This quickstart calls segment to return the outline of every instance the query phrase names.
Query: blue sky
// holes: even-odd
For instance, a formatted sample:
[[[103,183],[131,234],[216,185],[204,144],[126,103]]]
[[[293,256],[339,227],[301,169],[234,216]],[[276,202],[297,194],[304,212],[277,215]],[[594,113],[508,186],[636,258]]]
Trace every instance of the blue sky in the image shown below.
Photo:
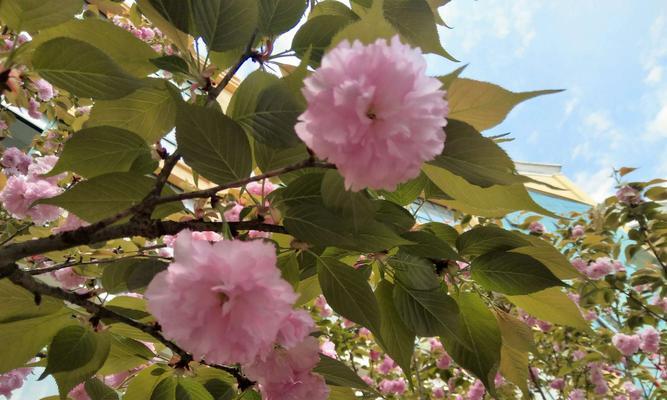
[[[515,91],[562,88],[565,92],[532,100],[517,107],[501,125],[485,133],[492,134],[511,132],[516,141],[503,145],[515,160],[562,164],[566,175],[598,201],[612,192],[613,181],[610,177],[613,167],[629,166],[641,168],[629,177],[637,179],[667,177],[667,0],[624,1],[620,0],[541,0],[455,0],[441,9],[441,15],[452,29],[441,29],[441,39],[448,51],[468,66],[463,76],[493,82]],[[451,71],[459,65],[434,57],[429,57],[432,75]]]

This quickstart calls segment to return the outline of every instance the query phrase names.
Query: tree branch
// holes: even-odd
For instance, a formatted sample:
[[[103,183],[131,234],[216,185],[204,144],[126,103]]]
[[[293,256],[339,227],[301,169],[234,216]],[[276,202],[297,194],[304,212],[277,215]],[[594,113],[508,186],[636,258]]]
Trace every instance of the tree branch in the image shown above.
[[[208,97],[207,104],[211,104],[215,102],[220,94],[226,87],[244,63],[248,60],[252,58],[254,54],[253,49],[253,45],[257,36],[257,31],[252,36],[250,41],[247,46],[244,52],[240,57],[236,64],[231,68],[227,72],[223,78],[217,86],[211,87],[208,91]]]
[[[89,300],[85,295],[65,291],[59,288],[50,286],[37,280],[28,272],[22,271],[14,264],[13,271],[7,276],[13,283],[22,287],[33,293],[37,293],[43,295],[60,299],[79,306],[84,309],[95,317],[102,319],[107,319],[126,324],[152,336],[169,348],[172,352],[180,357],[179,364],[184,367],[194,358],[191,355],[174,343],[164,337],[157,325],[144,324],[117,313]],[[247,379],[238,368],[219,365],[215,365],[207,364],[203,362],[203,364],[219,369],[223,370],[236,378],[238,385],[242,388],[252,386],[254,383]]]
[[[88,265],[107,264],[129,259],[154,259],[158,260],[167,261],[171,259],[158,256],[152,256],[140,254],[135,254],[137,255],[132,255],[123,257],[113,258],[85,262],[79,261],[70,261],[58,264],[48,267],[41,268],[25,271],[33,275],[39,275],[60,270],[66,268],[84,265]]]

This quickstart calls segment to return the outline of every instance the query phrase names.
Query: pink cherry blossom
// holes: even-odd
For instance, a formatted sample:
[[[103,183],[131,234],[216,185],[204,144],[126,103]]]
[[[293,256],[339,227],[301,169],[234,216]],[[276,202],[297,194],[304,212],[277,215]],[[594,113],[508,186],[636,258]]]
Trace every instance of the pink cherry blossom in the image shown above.
[[[0,130],[7,130],[9,127],[8,123],[4,119],[0,118]]]
[[[546,231],[545,227],[541,222],[537,221],[534,221],[529,224],[529,228],[528,228],[531,233],[538,234],[542,234]]]
[[[613,266],[610,259],[606,257],[602,257],[597,259],[592,263],[587,266],[584,272],[590,279],[597,280],[601,279],[605,276],[609,274],[613,271]]]
[[[54,234],[66,232],[75,230],[85,226],[88,226],[89,224],[78,217],[74,214],[70,212],[65,219],[61,225],[52,229]]]
[[[268,239],[271,237],[271,233],[269,232],[253,230],[249,230],[251,231],[248,231],[248,237],[252,239]]]
[[[319,346],[319,350],[321,354],[325,355],[332,358],[336,358],[337,357],[336,348],[335,344],[326,338]]]
[[[377,366],[377,371],[382,374],[387,374],[394,370],[398,365],[396,363],[392,358],[387,355],[385,355],[383,360],[382,363]]]
[[[145,41],[150,41],[155,38],[155,33],[152,28],[146,27],[142,27],[141,30],[141,39]]]
[[[25,176],[10,176],[7,181],[6,185],[0,193],[0,201],[5,209],[12,214],[15,218],[23,219],[30,217],[36,225],[40,225],[58,218],[61,212],[60,208],[54,206],[41,204],[30,207],[35,201],[46,198],[50,198],[60,194],[61,190],[58,186],[52,184],[44,180],[30,180]]]
[[[380,357],[381,353],[378,351],[374,349],[371,349],[369,352],[369,358],[373,361],[378,361]]]
[[[22,387],[24,383],[26,377],[33,371],[29,368],[20,368],[18,369],[12,370],[3,374],[0,374],[0,395],[4,396],[9,400],[13,391]]]
[[[639,336],[641,340],[640,348],[644,353],[649,354],[657,353],[659,349],[660,343],[660,334],[653,326],[649,326],[640,331]]]
[[[586,400],[586,394],[583,390],[579,389],[574,389],[576,390],[571,391],[569,395],[568,400]]]
[[[15,147],[10,147],[5,150],[0,161],[5,171],[5,173],[9,175],[26,174],[28,173],[28,169],[32,162],[32,158],[26,154],[22,151]]]
[[[585,352],[581,350],[577,350],[573,352],[573,357],[574,361],[578,361],[583,359],[586,355],[586,352]]]
[[[418,176],[423,162],[430,160],[442,152],[445,140],[444,130],[448,108],[439,80],[426,76],[426,62],[420,50],[402,44],[397,35],[390,42],[380,39],[368,46],[356,41],[352,44],[345,40],[323,57],[321,67],[305,80],[303,93],[308,103],[306,111],[301,115],[295,128],[298,136],[320,157],[334,163],[345,179],[345,188],[357,191],[365,188],[394,190],[396,185]]]
[[[572,238],[575,239],[579,238],[583,236],[584,236],[585,230],[585,228],[581,225],[576,225],[576,226],[572,228],[571,235]]]
[[[565,382],[564,379],[560,378],[557,378],[553,380],[549,383],[550,388],[561,391],[563,390],[565,386]]]
[[[373,380],[370,376],[366,375],[365,375],[360,378],[368,385],[371,386],[375,385]]]
[[[29,166],[28,171],[28,175],[29,179],[34,180],[44,180],[55,185],[62,179],[66,177],[66,173],[59,174],[51,177],[45,177],[42,175],[46,174],[52,170],[58,161],[59,157],[51,155],[35,158],[33,163]]]
[[[363,327],[361,327],[358,332],[359,337],[363,339],[370,340],[372,339],[372,333],[367,328]]]
[[[584,319],[588,321],[593,321],[598,319],[598,315],[596,311],[592,309],[588,310],[587,309],[583,315]]]
[[[597,395],[606,395],[609,389],[606,381],[602,372],[601,367],[599,363],[591,363],[588,365],[590,373],[589,374],[591,382],[595,386],[594,390]]]
[[[663,312],[667,314],[667,297],[661,297],[663,298],[657,297],[653,299],[653,303],[652,304],[657,306],[661,308]]]
[[[443,346],[439,339],[434,337],[435,338],[429,338],[428,340],[430,347],[430,351],[434,353],[444,351],[444,347]]]
[[[37,90],[37,94],[40,100],[44,102],[51,100],[55,95],[53,86],[47,81],[43,79],[39,79],[34,82],[35,87]]]
[[[84,383],[81,383],[76,386],[68,393],[68,397],[72,399],[73,400],[91,400],[91,399],[87,393],[84,386]]]
[[[379,389],[382,394],[390,394],[401,395],[405,393],[407,386],[405,380],[401,379],[397,379],[393,380],[383,379],[379,384]]]
[[[225,221],[230,222],[236,222],[240,221],[240,215],[244,207],[238,203],[234,203],[234,206],[228,210],[224,212],[224,217]]]
[[[542,332],[547,332],[551,330],[553,326],[548,322],[537,319],[536,324],[540,330],[544,331]]]
[[[41,119],[43,115],[41,111],[39,110],[40,104],[39,102],[32,98],[31,97],[28,101],[28,115],[33,118],[36,119]]]
[[[314,307],[318,312],[321,317],[328,317],[332,315],[332,311],[325,299],[324,296],[320,295],[315,299],[314,303]]]
[[[468,390],[467,395],[467,399],[472,400],[482,400],[484,397],[486,391],[483,384],[480,380],[476,380],[470,387]]]
[[[185,231],[177,236],[174,247],[174,262],[164,271],[155,276],[145,293],[149,310],[161,325],[165,336],[173,340],[196,357],[218,364],[249,363],[259,355],[269,353],[285,320],[292,314],[292,306],[298,297],[290,284],[280,278],[274,246],[261,241],[220,241],[216,243],[194,240],[189,232]]]
[[[436,399],[444,399],[446,395],[445,389],[441,387],[437,387],[432,389],[432,397]]]
[[[624,203],[630,205],[635,205],[641,203],[641,197],[640,192],[636,189],[630,186],[626,185],[618,189],[615,195],[619,202]]]
[[[192,231],[191,234],[193,240],[205,241],[212,242],[217,242],[223,240],[222,236],[216,232],[212,231],[204,231],[198,232]]]
[[[82,286],[87,280],[87,278],[76,273],[73,268],[69,267],[51,272],[51,276],[59,282],[61,287],[69,290],[73,290],[78,288]]]
[[[628,400],[639,400],[643,398],[643,394],[642,390],[636,387],[632,382],[627,381],[625,382],[624,382],[622,386],[628,395]]]
[[[273,183],[267,180],[257,181],[251,182],[246,185],[246,190],[252,195],[256,196],[263,197],[274,191],[276,187]]]
[[[587,266],[588,268],[588,263],[582,259],[580,258],[579,258],[572,260],[571,263],[579,272],[585,273]]]
[[[301,343],[291,349],[277,348],[269,352],[264,359],[258,359],[242,368],[249,378],[258,382],[263,400],[281,400],[285,399],[296,400],[325,400],[328,396],[328,389],[323,378],[311,372],[319,361],[317,340],[309,336]]]
[[[276,340],[278,344],[282,345],[283,347],[290,348],[295,346],[301,342],[313,331],[315,324],[312,318],[308,312],[304,310],[293,310],[285,320],[281,326]]]
[[[448,369],[451,365],[453,360],[451,358],[447,353],[445,353],[437,360],[436,365],[439,369]]]
[[[637,335],[628,335],[621,333],[616,333],[612,338],[612,342],[615,347],[625,356],[629,356],[635,353],[639,350],[641,342],[641,338]]]
[[[503,376],[499,373],[496,373],[495,377],[494,378],[494,385],[497,387],[499,387],[505,384],[506,382],[506,381]]]

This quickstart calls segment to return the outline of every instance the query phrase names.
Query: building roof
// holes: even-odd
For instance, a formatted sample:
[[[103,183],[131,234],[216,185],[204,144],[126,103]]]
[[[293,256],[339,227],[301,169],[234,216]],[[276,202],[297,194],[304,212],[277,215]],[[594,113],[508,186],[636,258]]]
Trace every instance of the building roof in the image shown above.
[[[588,205],[595,205],[596,202],[562,173],[562,166],[554,164],[548,164],[529,162],[515,162],[517,170],[520,174],[528,177],[539,183],[527,183],[526,186],[529,190],[555,197],[562,198]]]

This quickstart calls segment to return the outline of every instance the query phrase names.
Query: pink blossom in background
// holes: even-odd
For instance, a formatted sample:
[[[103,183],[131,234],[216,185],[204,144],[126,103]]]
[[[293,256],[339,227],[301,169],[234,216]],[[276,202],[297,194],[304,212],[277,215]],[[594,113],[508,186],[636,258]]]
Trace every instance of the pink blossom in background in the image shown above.
[[[571,264],[580,272],[585,273],[587,266],[588,268],[588,263],[582,259],[581,258],[577,258],[573,260],[572,259]]]
[[[657,297],[653,299],[653,305],[655,305],[661,308],[663,312],[663,313],[667,313],[667,297],[661,297],[663,298]]]
[[[35,201],[46,198],[50,198],[60,194],[62,190],[57,186],[43,180],[32,181],[24,176],[10,176],[7,181],[6,185],[0,193],[0,201],[5,209],[12,214],[15,218],[22,219],[30,217],[36,225],[40,225],[59,218],[61,211],[59,207],[41,204],[30,207]]]
[[[379,384],[379,389],[382,394],[390,394],[401,395],[405,393],[407,385],[404,379],[399,379],[391,380],[383,379]]]
[[[15,369],[0,375],[0,395],[4,396],[9,400],[13,391],[21,388],[23,385],[26,377],[31,373],[32,369],[28,368],[18,368],[20,369]]]
[[[7,130],[9,127],[8,122],[3,119],[0,118],[0,130]]]
[[[496,373],[495,377],[494,378],[494,385],[497,387],[504,385],[506,382],[506,380],[504,378],[500,373]]]
[[[628,395],[628,400],[639,400],[643,398],[643,394],[642,390],[636,387],[632,382],[628,381],[625,381],[622,386]]]
[[[263,400],[281,400],[285,399],[296,400],[325,400],[328,396],[328,389],[323,378],[311,372],[319,361],[318,346],[315,338],[309,337],[292,349],[276,348],[268,353],[264,359],[258,359],[243,367],[245,374],[251,379],[258,382]]]
[[[304,310],[293,310],[283,322],[280,328],[276,339],[277,343],[287,348],[290,348],[295,346],[301,342],[312,332],[316,325],[308,312]]]
[[[365,375],[360,378],[366,383],[366,384],[372,387],[375,384],[373,380],[370,376],[366,375]]]
[[[376,368],[377,371],[382,374],[387,374],[394,370],[398,365],[396,363],[392,358],[387,355],[385,355],[383,361]]]
[[[581,225],[576,225],[576,226],[572,228],[571,235],[572,238],[575,239],[579,238],[583,236],[584,236],[585,230],[585,228]]]
[[[61,225],[52,229],[52,233],[56,234],[75,230],[90,224],[84,221],[78,217],[74,214],[70,212],[65,219]]]
[[[583,359],[586,355],[586,352],[585,352],[581,350],[577,350],[573,352],[573,357],[574,361],[578,361]]]
[[[290,284],[280,278],[274,246],[261,241],[222,241],[212,244],[205,241],[194,240],[188,230],[178,235],[174,245],[174,262],[164,271],[154,277],[145,293],[149,310],[159,322],[166,337],[173,340],[195,357],[219,364],[249,363],[259,355],[266,354],[271,350],[281,328],[292,312],[292,306],[298,297]]]
[[[163,51],[163,45],[158,43],[159,44],[155,44],[151,45],[151,48],[157,53],[162,53]],[[166,73],[168,73],[168,71],[164,71],[163,74]],[[167,78],[167,76],[164,77]]]
[[[29,116],[35,119],[41,119],[43,115],[41,111],[39,110],[40,104],[39,102],[32,98],[30,98],[28,102],[28,112]]]
[[[15,147],[10,147],[5,150],[0,161],[5,171],[5,173],[9,175],[26,174],[28,173],[28,169],[32,162],[32,158],[26,154],[22,151]]]
[[[606,257],[602,257],[597,259],[593,262],[587,266],[584,272],[590,279],[597,280],[601,279],[605,276],[611,273],[614,269],[610,259]]]
[[[76,273],[73,268],[69,267],[51,272],[51,276],[59,282],[61,287],[69,290],[73,290],[78,288],[87,282],[87,278]]]
[[[583,390],[579,389],[574,389],[576,390],[571,391],[569,395],[568,400],[586,400],[586,394]]]
[[[436,366],[440,369],[446,369],[450,368],[451,365],[453,360],[451,358],[447,353],[444,353],[436,362]]]
[[[433,388],[432,393],[432,397],[436,399],[444,399],[446,395],[444,388],[438,387],[437,388]]]
[[[592,309],[588,310],[586,310],[586,311],[583,315],[584,319],[588,321],[593,321],[597,319],[598,319],[598,315],[596,311]]]
[[[47,81],[43,79],[37,79],[34,83],[39,99],[44,102],[51,100],[55,94],[53,86]]]
[[[657,353],[659,349],[660,343],[660,334],[653,326],[648,326],[638,333],[641,341],[640,346],[641,349],[644,353],[649,354]]]
[[[439,339],[434,337],[435,338],[429,338],[428,340],[430,347],[430,351],[436,353],[434,352],[439,352],[444,351],[444,348],[442,344]]]
[[[332,315],[332,311],[323,295],[319,295],[314,301],[314,307],[318,312],[321,318],[322,317],[328,317]]]
[[[32,38],[29,34],[25,32],[22,32],[18,35],[17,40],[17,44],[20,45],[24,44],[32,40]]]
[[[623,355],[628,356],[635,354],[639,350],[641,342],[639,335],[628,335],[621,333],[616,333],[612,338],[612,343]]]
[[[591,382],[595,386],[594,390],[596,394],[601,395],[606,395],[609,389],[606,381],[602,372],[601,367],[599,363],[591,363],[588,365],[589,369],[589,375]]]
[[[246,190],[252,195],[260,197],[264,197],[274,191],[276,187],[273,183],[266,179],[262,181],[257,181],[251,182],[246,185]]]
[[[640,192],[636,189],[630,186],[626,185],[618,189],[615,195],[619,202],[624,203],[630,205],[635,205],[641,203],[641,197]]]
[[[537,319],[536,324],[540,330],[544,331],[542,332],[547,332],[551,330],[553,326],[553,325],[548,322]]]
[[[326,339],[319,345],[319,349],[320,353],[324,355],[332,358],[336,358],[337,357],[336,348],[334,343],[327,339]]]
[[[150,41],[155,38],[155,33],[152,28],[146,27],[142,27],[140,31],[141,31],[141,39],[145,41]]]
[[[87,393],[84,386],[84,383],[81,383],[76,386],[68,393],[68,397],[72,400],[91,400],[91,399]]]
[[[352,44],[344,40],[323,57],[320,68],[305,80],[303,92],[308,104],[295,128],[298,136],[321,158],[334,163],[344,178],[346,188],[356,191],[366,188],[394,190],[396,185],[418,176],[423,163],[440,154],[444,148],[446,119],[448,108],[441,82],[426,75],[426,62],[420,50],[402,44],[397,35],[390,42],[380,39],[368,46],[356,41]]]
[[[49,177],[45,177],[42,175],[46,174],[52,170],[58,161],[59,157],[52,155],[48,155],[41,157],[35,158],[33,162],[28,169],[28,178],[32,180],[43,180],[55,185],[62,179],[66,177],[67,173],[63,173],[53,176]]]
[[[79,117],[84,115],[89,114],[92,109],[92,106],[80,106],[82,107],[77,107],[75,110],[75,116]]]
[[[381,353],[378,351],[374,349],[371,349],[369,352],[369,358],[373,361],[378,361],[380,357]]]
[[[268,239],[271,237],[271,233],[269,232],[253,230],[249,230],[251,231],[248,231],[248,237],[252,239]]]
[[[194,231],[191,233],[193,241],[194,240],[213,242],[217,242],[223,240],[222,236],[216,232],[212,231],[206,231],[196,232]]]
[[[560,378],[557,378],[553,380],[549,383],[550,388],[561,391],[565,388],[565,383],[564,379]]]
[[[372,333],[367,328],[363,327],[361,327],[358,332],[359,337],[363,339],[370,340],[372,339]]]
[[[238,203],[234,203],[234,206],[228,210],[223,213],[225,221],[230,222],[236,222],[240,221],[240,215],[244,207]]]
[[[347,319],[348,318],[343,318],[342,321],[342,326],[347,329],[352,327],[356,324],[354,322]]]
[[[538,234],[543,234],[546,230],[544,226],[541,222],[537,221],[534,221],[530,223],[528,228],[531,233]]]
[[[467,399],[470,400],[482,400],[484,397],[486,391],[483,384],[480,380],[474,380],[476,381],[472,384],[468,390],[467,395]]]

